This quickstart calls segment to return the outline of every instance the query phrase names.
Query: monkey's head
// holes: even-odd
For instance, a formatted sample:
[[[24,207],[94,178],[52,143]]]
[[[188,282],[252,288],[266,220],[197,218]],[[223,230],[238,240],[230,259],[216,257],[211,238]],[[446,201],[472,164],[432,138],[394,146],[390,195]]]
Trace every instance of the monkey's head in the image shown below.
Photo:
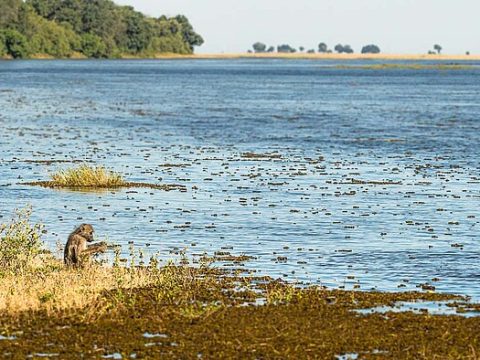
[[[94,240],[94,230],[92,225],[88,224],[81,224],[77,229],[76,233],[83,237],[89,242],[93,242]]]

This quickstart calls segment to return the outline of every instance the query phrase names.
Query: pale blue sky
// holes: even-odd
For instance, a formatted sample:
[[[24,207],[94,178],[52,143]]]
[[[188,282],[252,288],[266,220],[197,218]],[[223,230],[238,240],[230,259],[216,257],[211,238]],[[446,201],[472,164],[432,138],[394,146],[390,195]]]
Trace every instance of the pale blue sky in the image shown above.
[[[184,14],[188,16],[195,28],[205,39],[205,44],[196,51],[200,53],[243,52],[257,40],[272,45],[287,43],[295,47],[316,48],[319,42],[324,41],[331,47],[338,43],[349,44],[357,51],[365,44],[374,43],[380,46],[383,52],[392,53],[424,53],[436,43],[442,44],[445,52],[461,54],[468,50],[473,53],[480,53],[480,0],[157,0],[114,0],[118,3],[131,5],[151,16]]]

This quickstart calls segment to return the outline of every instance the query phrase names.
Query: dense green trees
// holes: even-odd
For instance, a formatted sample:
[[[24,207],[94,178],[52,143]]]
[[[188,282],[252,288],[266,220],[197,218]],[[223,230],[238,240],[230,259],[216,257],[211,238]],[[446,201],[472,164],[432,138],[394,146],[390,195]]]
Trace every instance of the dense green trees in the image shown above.
[[[7,50],[5,42],[5,38],[3,32],[0,32],[0,57],[6,56],[7,54]]]
[[[81,40],[81,46],[82,52],[85,56],[93,58],[100,58],[108,56],[107,47],[104,41],[97,35],[91,33],[87,33],[82,35]]]
[[[0,46],[6,54],[11,56],[14,58],[23,58],[27,57],[30,53],[29,45],[25,36],[17,31],[8,29],[0,31],[0,40],[4,43]]]
[[[196,33],[186,17],[181,15],[170,18],[163,16],[156,18],[148,17],[136,11],[132,7],[115,5],[111,0],[0,0],[0,56],[27,57],[32,54],[42,54],[58,57],[68,57],[78,53],[88,57],[116,57],[122,54],[146,56],[165,52],[185,54],[193,53],[194,47],[203,44],[203,38]]]
[[[195,46],[201,46],[204,42],[203,38],[198,34],[194,30],[188,19],[182,15],[178,15],[174,18],[180,26],[180,31],[184,41],[189,47],[191,52],[193,52]]]
[[[22,5],[22,0],[0,0],[0,29],[4,29],[10,27],[9,25],[13,23],[18,23],[18,18],[19,10]]]

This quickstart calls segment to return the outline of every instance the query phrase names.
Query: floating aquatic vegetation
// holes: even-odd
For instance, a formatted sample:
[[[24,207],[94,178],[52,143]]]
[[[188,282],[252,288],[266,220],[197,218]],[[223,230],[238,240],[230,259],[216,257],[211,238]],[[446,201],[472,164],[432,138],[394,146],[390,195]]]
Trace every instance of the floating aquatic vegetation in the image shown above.
[[[411,64],[397,64],[392,63],[388,64],[384,64],[362,65],[339,65],[335,68],[342,69],[355,69],[378,70],[436,70],[466,70],[475,69],[475,67],[471,65],[457,64],[421,64],[417,63]]]
[[[251,159],[281,159],[282,157],[280,154],[276,153],[258,153],[250,152],[246,152],[241,154],[242,158]]]

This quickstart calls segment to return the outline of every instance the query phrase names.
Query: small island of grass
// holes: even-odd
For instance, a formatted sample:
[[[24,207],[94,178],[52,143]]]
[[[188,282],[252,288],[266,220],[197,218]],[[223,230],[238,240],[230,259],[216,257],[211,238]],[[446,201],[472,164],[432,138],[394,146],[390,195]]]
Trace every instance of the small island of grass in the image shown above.
[[[86,164],[83,164],[78,167],[59,171],[51,175],[53,185],[54,184],[58,187],[104,187],[109,188],[125,186],[126,182],[120,173],[108,170],[102,166],[90,166]]]
[[[168,191],[175,190],[186,191],[186,186],[175,184],[156,184],[136,182],[129,182],[125,180],[121,174],[114,171],[108,170],[104,167],[85,164],[82,164],[77,167],[61,170],[51,174],[51,180],[47,181],[41,181],[22,183],[22,185],[39,186],[49,188],[56,188],[79,189],[85,190],[106,189],[131,188],[148,188]]]

